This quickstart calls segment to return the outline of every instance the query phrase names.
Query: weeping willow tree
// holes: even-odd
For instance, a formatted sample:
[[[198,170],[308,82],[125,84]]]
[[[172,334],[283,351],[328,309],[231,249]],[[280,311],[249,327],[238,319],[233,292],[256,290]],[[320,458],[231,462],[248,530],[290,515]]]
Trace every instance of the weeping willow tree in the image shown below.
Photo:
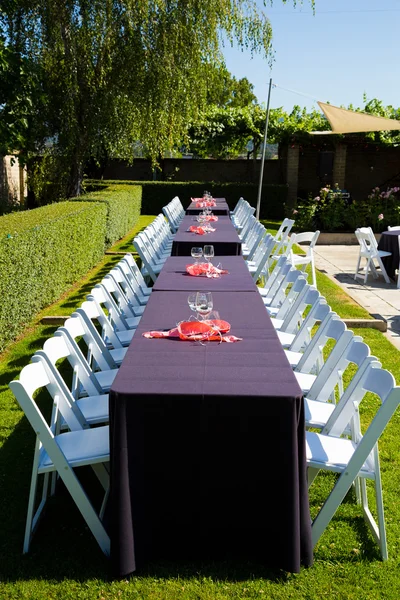
[[[99,160],[106,155],[131,158],[134,141],[141,141],[154,163],[166,149],[180,142],[189,122],[193,122],[205,104],[211,70],[207,66],[220,64],[222,37],[254,53],[269,55],[272,32],[267,16],[257,8],[256,0],[3,0],[0,12],[0,29],[7,46],[30,63],[37,76],[37,87],[32,97],[33,106],[27,125],[25,154],[40,153],[43,159],[37,162],[35,182],[38,193],[45,184],[51,182],[53,197],[74,196],[80,194],[85,162],[91,157]]]

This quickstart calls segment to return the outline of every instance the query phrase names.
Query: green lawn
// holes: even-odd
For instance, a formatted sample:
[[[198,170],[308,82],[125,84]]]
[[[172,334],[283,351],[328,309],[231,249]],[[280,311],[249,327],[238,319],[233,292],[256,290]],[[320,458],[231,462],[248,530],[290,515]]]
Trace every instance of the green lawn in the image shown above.
[[[0,359],[0,599],[114,600],[135,598],[142,599],[200,600],[229,599],[273,599],[316,600],[333,597],[337,600],[384,599],[398,600],[400,593],[400,504],[398,500],[400,487],[400,412],[396,413],[382,437],[380,449],[389,553],[389,562],[383,563],[350,493],[316,547],[314,566],[296,575],[270,571],[259,564],[230,562],[214,564],[206,562],[170,564],[166,562],[149,565],[146,571],[125,581],[111,581],[108,564],[70,499],[61,488],[50,502],[27,556],[21,555],[34,437],[33,433],[8,388],[8,384],[54,331],[56,326],[43,325],[38,318]],[[59,301],[40,315],[68,315],[79,305],[89,291],[120,257],[108,254],[99,266]],[[400,382],[400,354],[380,332],[370,329],[360,329],[355,332],[363,336],[372,351]],[[328,302],[342,317],[365,316],[365,312],[323,274],[318,274],[318,285]],[[332,476],[320,476],[310,493],[311,511],[314,515],[332,483]],[[130,251],[133,231],[113,249],[113,251]],[[371,405],[369,401],[362,414],[364,422],[370,418]],[[138,228],[143,227],[153,217],[142,217]],[[279,457],[265,457],[265,469],[270,461]]]

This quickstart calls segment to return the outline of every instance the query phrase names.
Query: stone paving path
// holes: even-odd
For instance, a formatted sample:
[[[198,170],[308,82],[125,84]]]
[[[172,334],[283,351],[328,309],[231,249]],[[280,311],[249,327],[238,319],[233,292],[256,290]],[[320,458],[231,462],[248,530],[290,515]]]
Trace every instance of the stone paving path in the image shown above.
[[[396,288],[396,283],[387,284],[381,275],[377,280],[370,274],[366,285],[360,279],[354,280],[354,274],[358,258],[359,246],[318,245],[314,249],[316,268],[327,275],[347,292],[356,302],[362,306],[375,318],[383,319],[387,321],[388,330],[386,335],[395,346],[400,349],[400,289]]]

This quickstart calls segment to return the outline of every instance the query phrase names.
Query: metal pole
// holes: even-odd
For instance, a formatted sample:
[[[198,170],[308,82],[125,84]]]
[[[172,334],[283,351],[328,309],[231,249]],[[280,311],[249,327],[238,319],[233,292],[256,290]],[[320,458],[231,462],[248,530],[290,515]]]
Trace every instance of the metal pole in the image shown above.
[[[267,106],[266,117],[266,121],[264,134],[263,149],[260,169],[260,173],[258,193],[257,201],[256,218],[259,219],[260,213],[261,196],[262,188],[263,177],[265,157],[266,146],[268,127],[269,116],[270,106],[270,99],[272,84],[272,78],[270,78],[269,87]]]

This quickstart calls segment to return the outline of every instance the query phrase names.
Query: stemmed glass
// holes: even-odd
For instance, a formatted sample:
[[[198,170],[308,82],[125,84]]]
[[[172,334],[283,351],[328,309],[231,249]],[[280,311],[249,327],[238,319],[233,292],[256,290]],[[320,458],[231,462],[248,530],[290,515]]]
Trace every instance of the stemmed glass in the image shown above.
[[[195,264],[198,264],[199,260],[203,255],[203,249],[200,247],[192,247],[191,250],[191,255],[195,260]]]
[[[213,300],[211,292],[197,292],[196,297],[196,309],[198,314],[205,320],[211,312],[213,308]]]
[[[214,256],[214,249],[213,245],[205,245],[203,251],[204,258],[211,264],[211,258],[215,257]]]
[[[190,292],[187,299],[190,310],[196,313],[197,311],[197,292]]]

